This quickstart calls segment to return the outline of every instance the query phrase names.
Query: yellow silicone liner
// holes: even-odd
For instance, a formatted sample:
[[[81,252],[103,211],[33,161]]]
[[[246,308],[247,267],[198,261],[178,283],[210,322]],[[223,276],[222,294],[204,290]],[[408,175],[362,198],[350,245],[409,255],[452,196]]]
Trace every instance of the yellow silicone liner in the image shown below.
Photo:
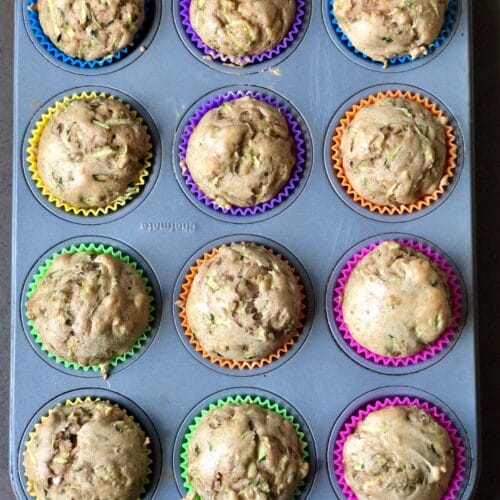
[[[403,98],[412,100],[422,105],[441,121],[446,120],[448,123],[448,118],[440,108],[426,97],[408,91],[404,92],[398,90],[394,91],[379,92],[375,95],[371,95],[353,106],[344,116],[335,130],[331,145],[333,170],[340,184],[353,200],[371,212],[377,212],[383,215],[399,215],[408,214],[425,208],[435,201],[444,193],[454,174],[457,166],[457,152],[456,137],[452,126],[447,123],[444,127],[445,131],[446,155],[444,173],[436,190],[413,203],[393,206],[378,205],[362,197],[354,190],[347,177],[342,163],[341,146],[343,134],[352,121],[359,110],[384,98]]]
[[[24,475],[26,478],[26,485],[28,493],[37,500],[43,500],[43,497],[39,496],[36,491],[32,482],[28,478],[26,471],[26,466],[25,464],[27,452],[27,445],[36,434],[38,426],[44,422],[55,408],[59,407],[62,404],[60,403],[48,411],[47,415],[42,416],[40,420],[29,434],[29,440],[24,444],[25,449],[23,453],[23,459]],[[76,397],[75,399],[67,400],[63,403],[65,407],[70,407],[85,403],[95,402],[99,402],[101,401],[109,403],[123,411],[125,411],[122,407],[107,400],[101,400],[101,398],[95,398],[87,397],[83,399]],[[152,472],[150,466],[153,462],[149,457],[151,453],[151,450],[148,446],[147,450],[148,458],[148,467],[147,476],[141,492],[141,497],[145,492],[147,486],[150,482],[149,478]],[[127,414],[130,418],[135,421],[134,416]],[[147,439],[149,439],[147,435],[144,433]],[[142,426],[138,424],[143,431]]]
[[[150,174],[151,160],[153,156],[152,149],[151,137],[142,117],[131,106],[115,96],[103,93],[89,92],[82,92],[78,94],[75,93],[70,96],[66,96],[60,101],[58,101],[46,111],[36,123],[34,128],[28,141],[27,155],[28,169],[36,186],[46,198],[58,208],[62,209],[68,213],[72,213],[76,215],[93,216],[105,215],[118,209],[123,206],[132,198],[137,195],[145,183],[147,178]],[[38,147],[42,133],[54,114],[70,102],[75,100],[92,99],[96,98],[116,99],[120,102],[123,103],[130,112],[134,120],[144,128],[148,136],[149,140],[148,148],[143,169],[133,187],[128,190],[127,194],[120,197],[108,205],[103,207],[83,208],[85,207],[75,207],[64,201],[54,196],[47,188],[43,180],[39,174],[37,157]]]
[[[218,358],[207,352],[196,338],[188,322],[185,305],[192,286],[193,281],[201,265],[207,262],[218,254],[220,248],[228,245],[221,245],[221,247],[215,248],[204,254],[202,258],[197,259],[195,264],[190,268],[181,287],[181,291],[178,303],[179,311],[179,315],[184,332],[188,339],[190,344],[194,347],[196,351],[211,362],[220,366],[235,369],[249,369],[260,368],[280,358],[282,354],[286,353],[296,341],[303,327],[303,321],[305,317],[305,295],[302,293],[304,288],[296,271],[281,255],[262,245],[256,245],[282,260],[287,265],[294,275],[299,291],[299,312],[296,324],[290,337],[287,341],[274,352],[266,357],[255,360],[243,361]]]

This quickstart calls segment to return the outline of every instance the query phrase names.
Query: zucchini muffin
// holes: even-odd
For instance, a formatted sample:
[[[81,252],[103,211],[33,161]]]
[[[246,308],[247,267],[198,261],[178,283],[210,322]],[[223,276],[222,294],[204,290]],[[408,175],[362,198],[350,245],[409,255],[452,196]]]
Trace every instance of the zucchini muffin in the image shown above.
[[[104,254],[99,255],[82,251],[72,255],[66,254],[57,257],[38,284],[27,304],[27,315],[36,328],[44,346],[47,350],[65,360],[75,362],[83,366],[107,364],[117,356],[129,351],[144,331],[148,323],[149,315],[149,300],[143,279],[133,267],[110,255]]]
[[[83,208],[105,207],[116,201],[126,199],[137,190],[135,186],[144,170],[150,147],[150,139],[145,128],[132,114],[125,104],[116,99],[100,97],[89,99],[75,99],[66,103],[53,114],[46,125],[41,135],[37,153],[38,172],[49,192],[56,198],[74,207]]]
[[[436,340],[452,323],[449,288],[445,274],[424,254],[407,246],[391,241],[386,241],[364,257],[356,266],[348,279],[344,290],[342,306],[344,320],[353,338],[364,347],[377,354],[393,358],[404,357],[417,353]]]
[[[290,338],[299,321],[300,309],[300,289],[297,280],[288,264],[269,250],[252,243],[233,243],[229,246],[222,246],[215,255],[200,266],[195,276],[185,305],[188,322],[195,336],[204,349],[214,357],[239,361],[261,359],[274,352]]]
[[[360,500],[440,500],[447,489],[454,469],[454,450],[448,433],[428,412],[413,406],[390,406],[369,414],[346,440],[343,450],[343,459],[346,482]]]
[[[195,499],[196,493],[204,500],[230,498],[290,500],[297,489],[309,473],[309,465],[302,457],[302,445],[291,422],[274,412],[253,404],[228,404],[210,411],[204,415],[189,442],[188,453],[188,474],[195,491],[187,499]]]
[[[90,499],[97,500],[137,500],[143,492],[149,473],[149,439],[138,424],[122,409],[108,401],[87,401],[72,406],[58,405],[49,411],[48,416],[35,426],[35,430],[26,446],[24,457],[25,470],[29,483],[29,487],[38,500],[47,500],[51,499],[72,500]]]
[[[135,35],[144,20],[144,0],[37,0],[37,6],[40,24],[44,33],[59,50],[69,56],[84,60],[92,60],[111,57],[122,49],[132,44]]]
[[[190,6],[190,20],[192,27],[206,45],[222,54],[239,58],[247,56],[257,55],[270,50],[280,43],[289,31],[295,18],[296,6],[295,0],[268,0],[264,1],[246,0],[192,0]],[[234,62],[242,64],[241,61]]]
[[[382,206],[396,206],[413,203],[436,190],[444,174],[446,158],[445,127],[446,119],[441,120],[433,115],[427,108],[412,99],[384,97],[360,109],[356,114],[342,136],[341,149],[342,163],[347,177],[354,190],[365,199]]]
[[[388,59],[405,55],[409,55],[414,59],[422,55],[426,55],[428,51],[427,47],[435,41],[442,29],[449,0],[414,0],[410,1],[392,0],[387,0],[383,2],[375,2],[356,0],[334,0],[334,15],[340,27],[356,49],[376,61],[387,63]]]
[[[279,109],[258,99],[248,96],[229,101],[207,112],[194,129],[190,137],[186,153],[186,163],[190,173],[200,190],[222,208],[255,206],[270,200],[281,190],[290,177],[291,172],[296,162],[294,140],[284,116]]]

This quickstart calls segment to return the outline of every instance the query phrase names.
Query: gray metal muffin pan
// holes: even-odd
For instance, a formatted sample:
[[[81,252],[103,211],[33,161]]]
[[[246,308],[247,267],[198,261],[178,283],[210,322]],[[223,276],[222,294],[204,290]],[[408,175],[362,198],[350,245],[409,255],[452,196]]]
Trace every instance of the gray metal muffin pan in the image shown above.
[[[16,1],[16,43],[13,190],[12,370],[11,375],[10,460],[12,484],[18,498],[27,498],[21,455],[24,441],[35,422],[54,404],[79,395],[104,397],[121,404],[140,421],[151,436],[155,463],[147,498],[171,500],[183,496],[173,443],[194,409],[222,394],[272,394],[305,425],[316,469],[302,497],[317,500],[337,497],[329,474],[331,431],[341,423],[347,408],[371,394],[386,395],[405,392],[415,395],[429,394],[429,400],[452,410],[468,453],[468,469],[459,498],[471,499],[478,474],[479,442],[475,310],[471,130],[470,4],[462,0],[455,29],[443,47],[424,59],[387,71],[374,64],[357,64],[333,43],[323,0],[310,2],[302,35],[278,59],[240,70],[204,61],[184,37],[174,0],[164,0],[145,40],[149,43],[141,57],[130,56],[99,71],[82,70],[59,63],[37,46],[24,21],[25,1]],[[340,348],[327,321],[329,278],[344,254],[363,241],[391,233],[405,234],[430,242],[447,255],[462,278],[467,307],[456,339],[445,354],[412,370],[380,370],[371,364],[357,362]],[[40,259],[70,242],[106,242],[131,254],[159,285],[155,288],[159,314],[150,340],[139,353],[120,365],[105,381],[95,373],[68,369],[51,361],[33,342],[24,322],[25,287]],[[221,242],[246,240],[264,242],[297,264],[307,290],[307,321],[300,340],[285,356],[265,369],[241,372],[206,365],[182,338],[174,305],[185,267],[195,256]],[[249,86],[272,92],[294,108],[308,142],[306,173],[295,192],[284,204],[263,215],[237,221],[200,207],[189,191],[181,189],[176,147],[187,110],[215,90]],[[372,216],[343,196],[330,173],[328,149],[335,120],[347,105],[380,89],[416,89],[442,106],[454,125],[459,146],[459,167],[447,194],[429,209],[403,218]],[[97,89],[117,95],[138,109],[152,132],[154,147],[153,173],[142,193],[113,215],[91,218],[69,216],[44,200],[26,173],[25,145],[33,123],[52,101],[75,90]]]

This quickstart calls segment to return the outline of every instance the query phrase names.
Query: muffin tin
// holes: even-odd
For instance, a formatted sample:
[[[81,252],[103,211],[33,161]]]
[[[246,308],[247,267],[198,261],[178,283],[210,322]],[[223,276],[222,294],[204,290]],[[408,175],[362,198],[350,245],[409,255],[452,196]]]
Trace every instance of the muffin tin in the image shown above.
[[[118,61],[93,68],[70,65],[52,55],[38,42],[28,21],[30,0],[16,1],[13,246],[10,458],[12,483],[18,498],[28,498],[22,463],[24,443],[35,422],[54,404],[80,396],[102,397],[120,404],[142,424],[152,439],[154,466],[147,498],[171,500],[185,495],[179,465],[179,445],[192,418],[204,407],[222,397],[249,394],[274,400],[302,424],[308,441],[313,471],[300,497],[318,500],[342,495],[335,474],[333,449],[341,426],[360,406],[385,397],[408,396],[426,401],[444,411],[458,431],[465,450],[464,477],[454,498],[471,499],[476,481],[479,459],[474,271],[471,130],[469,1],[456,1],[456,19],[444,42],[428,56],[386,68],[361,58],[336,39],[328,12],[329,0],[306,0],[301,31],[278,56],[241,68],[206,59],[183,29],[178,0],[149,0],[151,18],[140,44]],[[107,243],[129,255],[146,271],[155,295],[155,322],[147,342],[138,352],[112,370],[106,381],[93,371],[74,370],[52,361],[33,340],[25,319],[26,290],[41,262],[59,249],[78,243]],[[453,339],[438,355],[404,369],[362,361],[338,335],[332,308],[333,281],[340,268],[355,252],[372,241],[395,238],[424,242],[444,255],[458,280],[462,298],[461,316]],[[175,304],[181,283],[194,258],[223,243],[245,240],[261,243],[282,254],[296,268],[302,279],[307,305],[305,325],[295,345],[279,359],[261,369],[239,370],[219,367],[200,357],[184,337]],[[329,150],[333,131],[344,111],[364,97],[391,89],[413,90],[439,104],[454,127],[458,148],[457,170],[445,194],[426,209],[401,216],[386,216],[365,210],[345,195],[332,170]],[[288,198],[265,212],[247,217],[220,213],[198,201],[187,188],[179,164],[179,146],[186,122],[200,105],[216,95],[243,90],[266,93],[287,106],[304,134],[305,166],[299,182]],[[122,208],[105,216],[85,217],[68,214],[46,201],[27,172],[26,149],[33,125],[49,106],[66,95],[93,90],[117,96],[137,110],[144,119],[152,137],[154,154],[150,175],[143,190]]]

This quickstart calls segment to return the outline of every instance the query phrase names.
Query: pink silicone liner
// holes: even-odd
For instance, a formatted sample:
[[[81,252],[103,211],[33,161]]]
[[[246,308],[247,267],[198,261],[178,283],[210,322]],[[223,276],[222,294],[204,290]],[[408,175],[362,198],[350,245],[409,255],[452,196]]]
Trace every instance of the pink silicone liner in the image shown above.
[[[279,54],[284,50],[295,40],[301,29],[305,16],[305,0],[296,0],[296,9],[295,18],[289,31],[285,37],[273,48],[260,54],[246,56],[239,58],[223,54],[210,47],[203,42],[193,27],[190,21],[190,5],[192,0],[180,0],[180,15],[182,24],[187,34],[196,47],[206,55],[213,59],[221,61],[226,64],[246,65],[250,64],[259,63],[271,59]]]
[[[336,479],[342,490],[347,500],[357,500],[356,496],[346,482],[343,463],[343,449],[348,436],[354,432],[358,424],[366,418],[371,412],[392,406],[414,406],[427,412],[448,432],[454,449],[454,471],[447,490],[441,500],[455,500],[461,488],[464,479],[466,459],[465,448],[459,433],[455,426],[445,413],[427,401],[412,397],[407,396],[395,397],[389,397],[369,403],[360,409],[354,412],[346,421],[339,432],[334,445],[333,458],[334,471]]]
[[[372,243],[359,251],[345,264],[334,287],[333,300],[333,308],[336,324],[343,338],[355,352],[369,361],[386,366],[407,366],[425,361],[442,351],[452,340],[458,330],[462,308],[462,295],[458,279],[451,267],[439,253],[422,243],[409,240],[398,239],[390,240],[418,251],[425,255],[441,269],[447,278],[451,301],[452,323],[434,342],[417,353],[407,357],[393,358],[379,355],[369,350],[357,342],[353,337],[344,321],[342,307],[342,299],[347,282],[356,265],[368,254],[374,250],[387,239]]]

